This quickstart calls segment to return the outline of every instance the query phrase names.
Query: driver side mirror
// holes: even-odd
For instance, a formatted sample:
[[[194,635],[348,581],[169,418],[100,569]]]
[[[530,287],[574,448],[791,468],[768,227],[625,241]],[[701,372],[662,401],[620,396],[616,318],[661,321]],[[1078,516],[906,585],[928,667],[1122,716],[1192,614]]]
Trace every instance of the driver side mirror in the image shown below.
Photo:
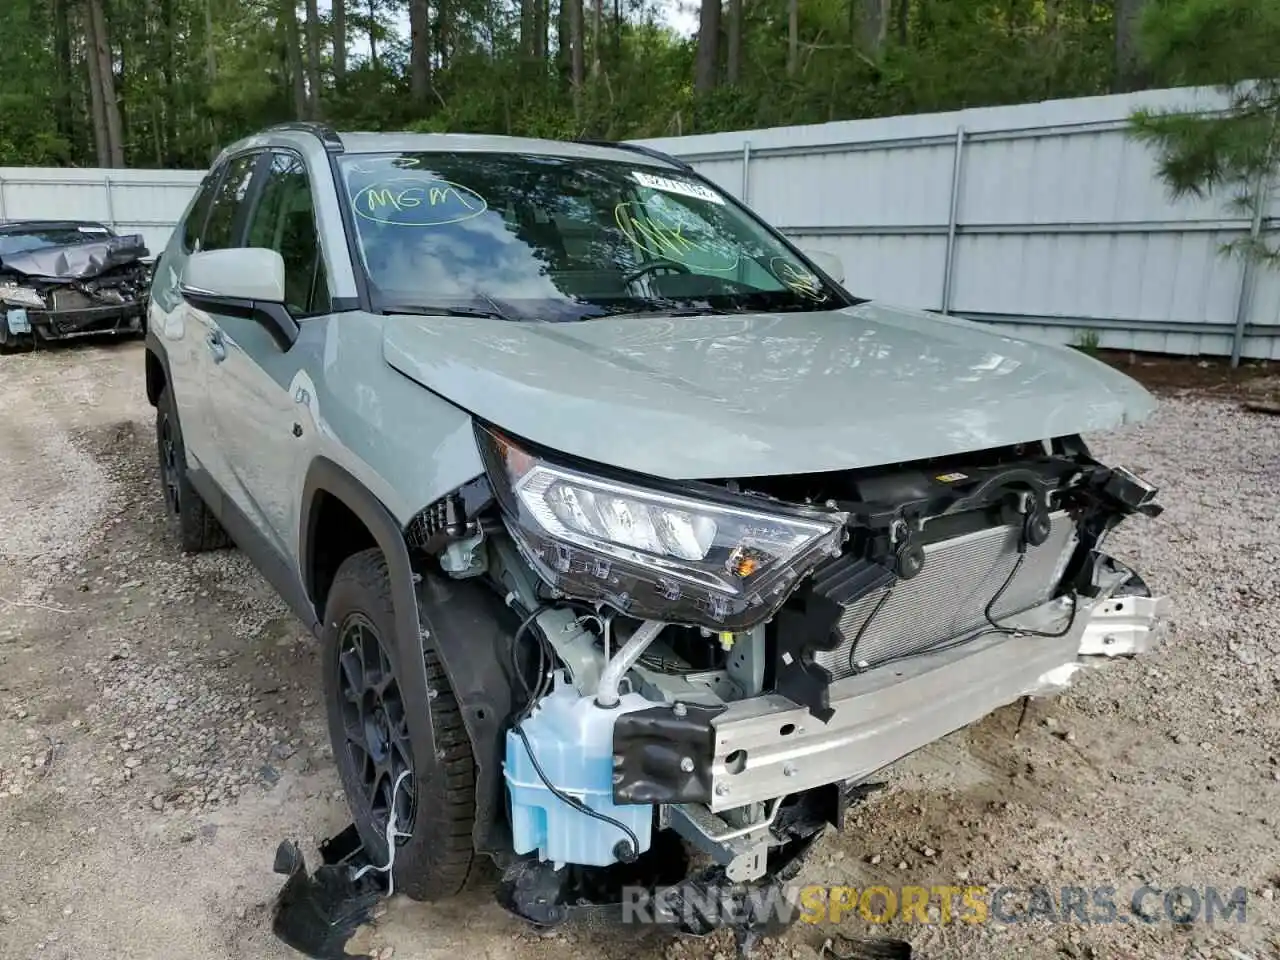
[[[188,260],[182,277],[181,288],[183,294],[210,295],[215,297],[271,303],[283,303],[285,298],[285,269],[283,259],[278,252],[264,248],[227,248],[193,253]]]
[[[843,264],[839,257],[829,252],[822,250],[804,249],[804,254],[834,281],[839,284],[843,284],[845,279]]]
[[[179,289],[181,296],[192,306],[213,315],[237,316],[255,320],[266,328],[283,350],[288,350],[297,338],[299,331],[298,324],[285,305],[285,265],[279,252],[265,248],[229,248],[194,253],[189,257],[182,274]]]

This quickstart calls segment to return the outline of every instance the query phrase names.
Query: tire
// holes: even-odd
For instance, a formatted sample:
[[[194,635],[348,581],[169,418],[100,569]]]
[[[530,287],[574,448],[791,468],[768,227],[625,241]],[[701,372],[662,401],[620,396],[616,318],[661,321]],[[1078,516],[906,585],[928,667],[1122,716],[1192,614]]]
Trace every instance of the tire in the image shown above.
[[[472,835],[475,815],[475,766],[467,731],[443,666],[434,649],[422,648],[428,688],[435,692],[426,703],[407,703],[400,694],[402,687],[389,573],[382,552],[374,548],[349,556],[340,566],[328,596],[321,640],[325,699],[333,753],[355,825],[373,864],[387,863],[386,824],[394,782],[408,769],[401,791],[394,794],[398,828],[408,834],[397,845],[393,870],[395,889],[416,900],[431,901],[455,896],[466,887],[477,859]]]
[[[6,319],[0,310],[0,354],[8,354],[17,352],[23,345],[24,337],[21,335],[16,335],[11,333],[8,328]]]
[[[185,451],[178,415],[170,390],[166,385],[158,398],[156,409],[156,435],[159,472],[166,513],[184,552],[193,553],[222,549],[231,545],[230,538],[191,484],[186,471]]]

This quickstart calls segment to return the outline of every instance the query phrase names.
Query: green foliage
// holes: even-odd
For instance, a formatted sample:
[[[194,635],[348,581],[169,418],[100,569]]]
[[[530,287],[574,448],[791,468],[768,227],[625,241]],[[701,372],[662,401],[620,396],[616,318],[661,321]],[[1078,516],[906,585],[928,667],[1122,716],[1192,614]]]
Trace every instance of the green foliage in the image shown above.
[[[1077,349],[1091,356],[1097,355],[1100,345],[1100,334],[1095,330],[1082,330],[1077,335],[1072,345]]]
[[[307,25],[304,3],[288,0],[105,0],[127,164],[138,166],[204,167],[218,146],[274,122],[315,116],[341,129],[408,129],[624,139],[796,124],[1106,93],[1113,83],[1113,0],[891,0],[886,40],[874,51],[860,45],[856,18],[869,0],[801,0],[795,69],[789,73],[789,0],[744,1],[739,79],[727,84],[728,15],[719,45],[720,84],[696,94],[692,82],[698,41],[675,34],[661,20],[670,0],[602,0],[599,35],[595,36],[595,0],[585,0],[583,85],[576,91],[558,44],[562,0],[429,0],[430,25],[423,40],[431,69],[427,95],[413,96],[408,38],[396,27],[407,18],[408,0],[346,0],[346,71],[335,71],[331,6],[324,2],[318,22]],[[83,15],[90,0],[10,0],[0,5],[0,35],[7,39],[7,56],[0,63],[0,163],[95,163]],[[315,31],[321,52],[318,89],[307,90],[307,27]],[[529,44],[520,31],[544,5],[547,17],[546,44]],[[1182,7],[1163,0],[1148,0],[1178,24],[1187,19]]]
[[[1280,167],[1280,0],[1152,0],[1142,20],[1142,50],[1157,75],[1171,82],[1217,85],[1229,101],[1225,110],[1213,113],[1139,110],[1132,116],[1131,127],[1135,137],[1157,149],[1159,174],[1174,196],[1204,197],[1212,193],[1231,193],[1235,205],[1250,217],[1261,213]],[[1227,249],[1261,260],[1280,262],[1280,248],[1252,238],[1227,245]]]

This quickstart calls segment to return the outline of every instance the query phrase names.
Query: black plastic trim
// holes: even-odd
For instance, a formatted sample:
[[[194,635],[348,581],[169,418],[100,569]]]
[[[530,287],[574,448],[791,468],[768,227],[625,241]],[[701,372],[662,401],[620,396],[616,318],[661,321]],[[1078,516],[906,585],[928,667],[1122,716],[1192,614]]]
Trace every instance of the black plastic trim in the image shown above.
[[[309,133],[320,139],[327,151],[331,153],[342,153],[345,149],[343,142],[335,129],[326,124],[312,121],[288,121],[279,123],[267,128],[266,133],[283,132],[300,132]]]
[[[613,722],[613,799],[616,804],[710,803],[712,799],[712,770],[715,746],[715,731],[711,721],[726,707],[684,704],[682,716],[672,703],[623,714]],[[682,770],[681,763],[692,760],[692,770]]]
[[[225,494],[208,473],[199,468],[187,468],[187,474],[192,486],[235,543],[240,548],[296,615],[313,634],[317,631],[318,621],[301,580],[289,562],[258,530],[233,500]]]
[[[223,314],[256,320],[264,325],[283,351],[288,351],[297,340],[300,328],[297,321],[282,303],[235,298],[179,287],[179,293],[192,307],[213,314]]]
[[[658,150],[639,144],[622,141],[615,141],[595,139],[579,139],[574,142],[585,145],[629,151],[668,163],[686,172],[696,173],[695,168],[686,161]]]
[[[401,528],[384,505],[346,470],[326,458],[317,458],[310,467],[303,489],[300,549],[307,595],[314,609],[315,585],[311,580],[309,557],[315,539],[316,497],[323,491],[345,504],[368,529],[385,557],[389,573],[397,628],[396,640],[402,690],[409,708],[410,731],[417,742],[436,744],[426,704],[429,696],[422,648],[433,648],[440,657],[460,707],[471,744],[476,768],[476,807],[473,839],[477,851],[495,856],[509,852],[509,843],[503,831],[502,731],[511,711],[511,682],[504,664],[512,633],[499,618],[508,612],[499,599],[480,582],[446,580],[428,571],[415,571]]]
[[[166,348],[154,331],[148,329],[144,339],[144,348],[147,353],[154,355],[162,369],[165,383],[172,388],[173,380],[171,374],[169,361]],[[153,398],[148,391],[148,401],[154,407],[158,398]]]

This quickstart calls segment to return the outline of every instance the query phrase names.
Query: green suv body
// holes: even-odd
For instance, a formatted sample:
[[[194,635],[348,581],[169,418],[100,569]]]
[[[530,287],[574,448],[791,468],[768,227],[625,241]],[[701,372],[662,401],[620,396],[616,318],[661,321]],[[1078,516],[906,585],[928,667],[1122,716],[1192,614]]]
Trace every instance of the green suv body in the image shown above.
[[[1079,667],[1152,647],[1164,602],[1102,548],[1108,531],[1127,515],[1158,512],[1147,483],[1093,459],[1080,435],[1143,419],[1154,401],[1132,380],[1076,350],[1009,337],[988,326],[869,301],[846,291],[837,259],[804,252],[686,164],[638,147],[447,135],[348,134],[292,123],[230,146],[212,166],[157,265],[149,305],[146,371],[167,506],[186,550],[239,545],[323,644],[325,695],[336,760],[365,849],[413,897],[455,894],[484,855],[505,868],[512,909],[540,923],[555,919],[569,876],[684,850],[705,853],[724,883],[746,887],[774,880],[844,809],[858,784],[891,762],[1021,696],[1058,690]]]

